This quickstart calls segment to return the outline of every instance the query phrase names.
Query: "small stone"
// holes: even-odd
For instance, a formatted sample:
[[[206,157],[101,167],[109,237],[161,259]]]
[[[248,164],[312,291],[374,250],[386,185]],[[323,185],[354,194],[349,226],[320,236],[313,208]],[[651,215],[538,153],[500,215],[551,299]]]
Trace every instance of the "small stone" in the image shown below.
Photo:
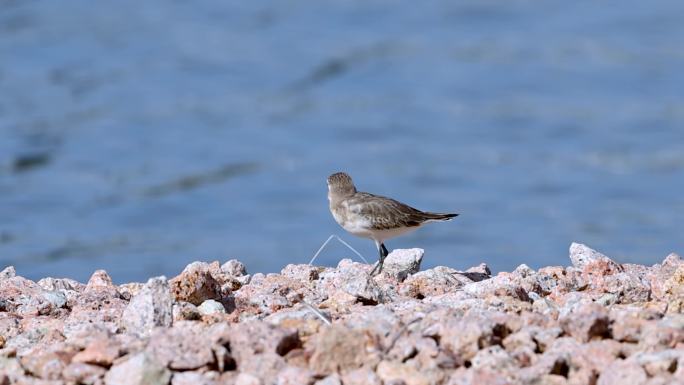
[[[150,341],[145,350],[160,364],[173,370],[185,371],[186,370],[195,370],[205,366],[214,364],[216,361],[216,357],[212,339],[212,335],[203,324],[190,321],[180,321],[171,328],[158,328],[154,330],[150,336]]]
[[[122,322],[127,331],[143,336],[149,335],[150,331],[157,326],[170,326],[173,319],[173,302],[169,290],[169,285],[165,277],[161,277],[151,278],[137,295],[133,297],[123,313]]]
[[[338,371],[342,373],[357,369],[373,361],[372,348],[373,342],[369,335],[361,330],[351,330],[343,326],[334,325],[325,328],[310,340],[308,345],[311,352],[311,357],[309,363],[312,370],[319,374],[326,374]]]
[[[277,380],[276,385],[312,385],[314,382],[314,377],[312,372],[306,369],[294,366],[288,366],[279,372],[277,376]]]
[[[257,377],[251,374],[247,373],[240,373],[237,377],[235,381],[235,385],[261,385],[263,384],[261,380]]]
[[[437,267],[418,272],[412,275],[408,276],[401,286],[399,292],[403,295],[420,299],[441,295],[458,291],[465,285],[474,281],[466,276],[470,273],[464,273],[448,267],[442,266]]]
[[[71,279],[65,278],[54,278],[48,277],[42,279],[37,282],[44,290],[49,291],[58,291],[67,292],[71,291],[76,292],[80,292],[84,290],[86,286],[81,283]]]
[[[348,259],[344,259],[338,263],[338,268],[328,270],[320,274],[321,279],[329,297],[335,297],[339,291],[357,298],[359,302],[370,305],[382,302],[384,293],[373,279],[369,275],[369,266],[354,262]]]
[[[429,371],[423,370],[419,370],[412,365],[395,361],[383,361],[378,364],[376,371],[377,376],[386,384],[402,383],[406,385],[428,385],[441,383],[444,375],[434,370]]]
[[[200,313],[204,315],[213,314],[225,314],[226,310],[224,306],[219,302],[211,299],[203,302],[197,309]]]
[[[247,270],[244,264],[238,260],[233,259],[226,262],[221,266],[221,270],[225,273],[232,276],[237,277],[247,275]]]
[[[117,343],[112,340],[104,338],[100,338],[92,341],[86,348],[86,349],[78,353],[73,358],[71,362],[93,364],[107,367],[111,366],[115,359],[119,357],[121,353],[121,348],[118,343]]]
[[[39,378],[47,380],[56,380],[60,378],[62,371],[69,362],[74,353],[59,345],[48,348],[37,346],[24,353],[20,360],[21,365],[26,371]]]
[[[73,362],[65,367],[61,374],[66,381],[79,384],[92,385],[99,381],[105,375],[106,369],[100,366],[83,363]]]
[[[621,269],[618,264],[613,261],[608,257],[601,253],[586,246],[586,245],[573,242],[569,249],[569,255],[573,266],[579,269],[583,269],[592,263],[601,262],[606,263],[616,271],[620,271]]]
[[[499,345],[494,345],[481,350],[471,359],[472,367],[476,369],[483,369],[507,371],[516,368],[516,361]]]
[[[171,385],[213,385],[218,383],[206,375],[202,373],[194,371],[187,371],[185,372],[176,372],[174,373],[171,381]]]
[[[324,378],[317,381],[316,381],[314,385],[342,385],[341,379],[340,379],[339,375],[335,374],[330,375]]]
[[[382,385],[382,381],[376,374],[373,370],[367,367],[363,367],[355,370],[350,371],[346,373],[342,374],[342,383],[345,385]]]
[[[1,271],[0,272],[0,280],[16,277],[16,271],[14,267],[15,266],[8,266]]]
[[[560,318],[559,323],[565,332],[583,342],[587,342],[593,338],[603,338],[608,337],[610,322],[607,310],[598,304],[594,303],[582,304],[568,314]]]
[[[412,249],[395,249],[386,257],[383,268],[383,272],[395,278],[400,281],[404,281],[409,275],[417,273],[420,269],[420,267],[424,254],[424,250],[419,248],[414,248]]]
[[[113,366],[106,374],[104,383],[107,385],[167,385],[171,377],[171,372],[163,366],[151,358],[145,353],[139,353],[126,360]]]
[[[622,360],[617,360],[602,370],[598,379],[597,385],[636,385],[645,384],[647,380],[647,375],[643,368],[638,363]]]
[[[173,310],[172,310],[174,322],[182,320],[197,320],[201,319],[202,314],[196,306],[190,303],[186,302],[178,302],[173,304]]]
[[[302,281],[304,282],[317,280],[319,276],[319,268],[317,267],[305,264],[289,264],[281,270],[281,275],[290,278]]]
[[[43,298],[48,302],[55,308],[61,308],[65,306],[67,302],[67,298],[62,292],[58,291],[46,291],[42,293]]]
[[[221,285],[211,274],[212,267],[209,264],[201,262],[194,262],[186,266],[182,273],[169,281],[171,291],[176,301],[183,301],[191,303],[198,306],[207,299],[221,299]]]
[[[684,351],[679,351],[674,349],[664,350],[664,351],[649,353],[640,353],[634,356],[634,358],[645,370],[650,377],[654,377],[660,375],[669,375],[670,373],[674,373],[678,365],[677,361],[680,358],[684,360]]]
[[[114,286],[111,278],[105,270],[98,270],[93,273],[88,282],[86,286],[85,290],[88,291],[100,288],[111,288]]]

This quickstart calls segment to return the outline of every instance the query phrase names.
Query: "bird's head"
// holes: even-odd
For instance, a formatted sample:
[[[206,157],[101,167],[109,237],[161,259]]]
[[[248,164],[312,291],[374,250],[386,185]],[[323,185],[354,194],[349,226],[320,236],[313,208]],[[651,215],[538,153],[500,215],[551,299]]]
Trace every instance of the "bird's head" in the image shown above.
[[[351,178],[349,175],[343,172],[339,172],[331,175],[327,178],[328,192],[329,190],[328,197],[330,201],[337,198],[343,198],[352,195],[357,191]]]

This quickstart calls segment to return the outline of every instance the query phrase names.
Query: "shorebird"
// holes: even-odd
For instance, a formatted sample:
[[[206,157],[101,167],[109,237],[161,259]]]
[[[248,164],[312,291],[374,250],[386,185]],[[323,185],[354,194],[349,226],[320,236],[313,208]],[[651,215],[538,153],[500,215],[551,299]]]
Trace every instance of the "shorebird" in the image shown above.
[[[417,229],[426,223],[437,221],[447,221],[458,215],[454,213],[435,213],[422,211],[390,198],[358,191],[349,175],[343,172],[339,172],[331,175],[327,178],[329,207],[332,214],[337,223],[348,232],[359,237],[368,238],[374,241],[379,253],[379,260],[369,275],[374,275],[376,269],[381,272],[385,258],[389,253],[383,242]]]

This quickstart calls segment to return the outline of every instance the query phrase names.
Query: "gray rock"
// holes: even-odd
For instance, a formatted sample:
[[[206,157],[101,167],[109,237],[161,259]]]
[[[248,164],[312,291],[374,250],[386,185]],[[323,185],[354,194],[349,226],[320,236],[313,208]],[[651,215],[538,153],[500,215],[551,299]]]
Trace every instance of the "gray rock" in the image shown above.
[[[225,273],[232,276],[237,277],[247,275],[247,270],[244,264],[236,259],[233,259],[226,262],[221,266],[221,270]]]
[[[42,279],[37,282],[44,290],[53,291],[59,290],[62,291],[72,291],[79,292],[85,290],[85,285],[74,280],[66,278],[56,278],[48,277]]]
[[[219,302],[211,299],[203,302],[197,309],[202,315],[214,314],[218,313],[222,314],[226,313],[226,308]]]
[[[127,331],[143,336],[149,335],[150,331],[157,326],[170,326],[173,320],[173,301],[169,289],[169,285],[165,277],[161,277],[151,278],[137,295],[133,297],[124,311],[122,319],[123,325]]]
[[[14,267],[15,266],[8,266],[1,271],[0,272],[0,280],[16,277],[16,271]]]
[[[216,360],[214,352],[214,346],[211,333],[203,324],[191,321],[180,321],[171,328],[158,328],[153,331],[150,336],[150,341],[145,350],[160,364],[173,370],[193,370],[198,369],[204,366],[214,364]]]
[[[104,379],[105,385],[167,385],[171,378],[171,372],[165,367],[154,360],[145,353],[138,353],[127,360],[113,366],[106,374]]]
[[[643,368],[636,362],[623,360],[617,360],[605,368],[601,373],[598,380],[597,385],[634,385],[645,384],[647,380],[647,375]]]
[[[281,270],[281,275],[289,278],[296,279],[303,281],[313,281],[318,279],[319,275],[319,267],[313,266],[306,264],[289,264]]]
[[[342,385],[341,379],[340,379],[339,375],[335,374],[332,374],[320,380],[316,381],[314,385]]]
[[[190,303],[186,302],[178,302],[173,304],[173,308],[172,313],[174,322],[182,320],[197,320],[201,319],[202,314],[196,306]]]
[[[353,262],[349,259],[344,259],[339,262],[337,269],[327,270],[320,275],[328,292],[328,296],[334,296],[336,291],[341,291],[356,298],[361,302],[368,304],[376,304],[382,302],[384,296],[382,291],[373,279],[369,276],[369,269],[367,265]]]
[[[185,372],[178,372],[174,373],[171,381],[171,385],[212,385],[216,383],[211,377],[210,375],[198,372],[192,371],[187,371]]]
[[[587,265],[592,262],[599,261],[609,261],[615,264],[610,258],[599,252],[590,248],[583,244],[573,242],[569,249],[569,256],[571,260],[573,266],[579,269],[583,269]]]
[[[66,298],[65,294],[60,291],[46,291],[42,293],[43,298],[51,304],[56,308],[61,308],[65,306],[67,302],[67,298]]]
[[[424,255],[424,250],[419,248],[414,248],[412,249],[395,249],[386,257],[382,271],[400,281],[404,280],[410,275],[418,272]]]
[[[85,289],[86,291],[95,290],[101,288],[113,288],[114,286],[111,278],[105,270],[98,270],[93,273],[88,282]]]

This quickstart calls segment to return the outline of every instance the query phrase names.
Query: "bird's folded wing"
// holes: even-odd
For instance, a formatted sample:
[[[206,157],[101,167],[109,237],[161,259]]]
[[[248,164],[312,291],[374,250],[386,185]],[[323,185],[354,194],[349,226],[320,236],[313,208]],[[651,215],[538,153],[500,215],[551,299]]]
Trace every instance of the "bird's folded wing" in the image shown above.
[[[413,227],[421,225],[426,219],[423,212],[407,205],[390,198],[375,195],[368,193],[357,193],[356,196],[348,201],[348,207],[351,213],[364,217],[370,224],[373,229],[383,230],[404,227]]]

